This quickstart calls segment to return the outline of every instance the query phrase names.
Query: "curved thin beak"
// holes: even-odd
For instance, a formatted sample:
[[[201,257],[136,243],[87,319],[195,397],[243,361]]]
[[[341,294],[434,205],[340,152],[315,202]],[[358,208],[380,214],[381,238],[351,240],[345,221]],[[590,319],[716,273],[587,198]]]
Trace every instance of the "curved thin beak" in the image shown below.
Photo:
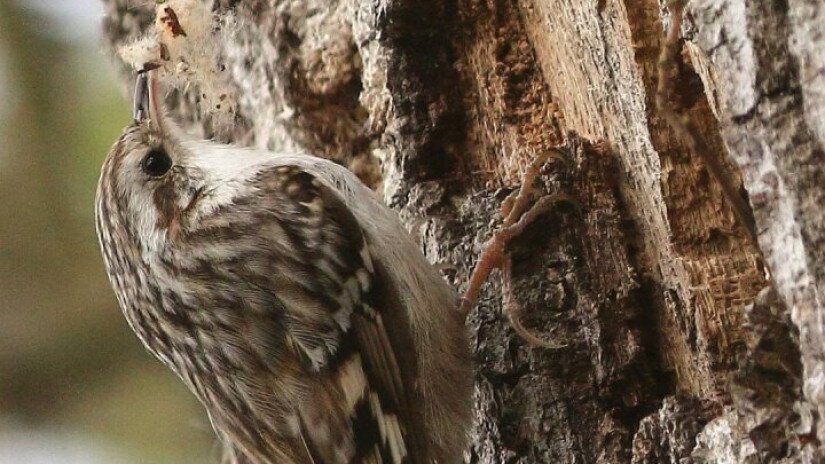
[[[141,122],[145,120],[162,134],[166,132],[167,127],[163,120],[162,99],[159,81],[153,71],[159,66],[147,63],[144,68],[138,72],[136,80],[133,104],[133,118],[135,122]]]
[[[142,70],[138,72],[135,85],[133,105],[133,118],[135,122],[140,122],[149,116],[149,99],[148,76],[148,71]]]
[[[165,121],[165,117],[163,105],[163,98],[161,91],[160,83],[155,72],[147,69],[147,79],[148,107],[147,111],[150,122],[161,135],[166,136],[171,136],[170,125]]]

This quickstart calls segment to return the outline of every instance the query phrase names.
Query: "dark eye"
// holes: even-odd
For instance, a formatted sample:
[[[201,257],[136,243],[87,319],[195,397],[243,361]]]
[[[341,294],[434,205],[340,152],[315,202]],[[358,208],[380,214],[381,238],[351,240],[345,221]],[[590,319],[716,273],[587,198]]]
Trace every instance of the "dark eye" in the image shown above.
[[[141,167],[144,173],[153,177],[160,177],[170,170],[172,166],[172,161],[168,154],[162,149],[153,149],[145,155],[141,163]]]

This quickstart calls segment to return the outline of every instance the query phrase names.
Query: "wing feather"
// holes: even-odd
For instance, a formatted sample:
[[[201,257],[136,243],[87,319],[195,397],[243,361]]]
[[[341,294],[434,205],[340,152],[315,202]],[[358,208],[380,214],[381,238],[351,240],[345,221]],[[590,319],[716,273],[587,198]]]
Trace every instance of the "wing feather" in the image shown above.
[[[362,463],[391,464],[414,463],[416,432],[408,406],[410,401],[394,346],[403,342],[386,329],[385,311],[398,310],[399,304],[387,306],[388,298],[381,294],[388,284],[378,273],[365,236],[356,219],[334,192],[311,174],[295,166],[283,166],[275,169],[269,186],[284,193],[284,210],[279,212],[282,222],[281,226],[296,244],[293,250],[309,268],[304,274],[317,277],[309,286],[316,294],[297,287],[273,289],[279,298],[287,300],[284,324],[287,341],[303,364],[307,379],[317,379],[311,390],[311,396],[298,407],[301,424],[301,444],[316,464],[351,464]],[[414,352],[408,347],[405,360]],[[304,308],[294,308],[293,304],[304,304]],[[393,321],[398,321],[399,314],[393,314]]]

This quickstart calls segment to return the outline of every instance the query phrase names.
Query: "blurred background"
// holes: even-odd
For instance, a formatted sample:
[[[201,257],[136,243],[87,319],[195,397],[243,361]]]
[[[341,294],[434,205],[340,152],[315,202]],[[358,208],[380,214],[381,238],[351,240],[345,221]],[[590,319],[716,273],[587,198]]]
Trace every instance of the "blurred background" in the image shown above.
[[[111,56],[100,38],[101,5],[95,0],[0,0],[0,464],[60,463],[187,463],[216,462],[217,450],[207,420],[193,398],[173,375],[145,352],[122,318],[106,279],[95,236],[93,216],[94,192],[100,166],[107,151],[130,118],[130,105],[116,80]]]

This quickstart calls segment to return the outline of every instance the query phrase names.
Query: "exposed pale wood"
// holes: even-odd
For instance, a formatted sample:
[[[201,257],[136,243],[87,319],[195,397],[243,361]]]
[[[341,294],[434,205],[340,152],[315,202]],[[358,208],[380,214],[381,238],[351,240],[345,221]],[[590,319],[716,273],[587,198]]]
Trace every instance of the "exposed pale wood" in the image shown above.
[[[818,1],[762,2],[697,0],[690,5],[697,31],[692,53],[704,67],[701,73],[718,104],[723,136],[741,170],[746,188],[750,194],[762,249],[778,295],[778,305],[788,311],[799,334],[804,400],[793,406],[801,417],[794,425],[797,429],[791,434],[787,427],[782,431],[793,448],[801,447],[800,455],[822,459],[822,449],[816,442],[825,439],[825,424],[821,421],[825,410],[825,344],[822,296],[825,274],[823,247],[825,236],[825,184],[823,146],[825,120],[822,116],[822,101],[825,67],[822,56],[824,5]]]

